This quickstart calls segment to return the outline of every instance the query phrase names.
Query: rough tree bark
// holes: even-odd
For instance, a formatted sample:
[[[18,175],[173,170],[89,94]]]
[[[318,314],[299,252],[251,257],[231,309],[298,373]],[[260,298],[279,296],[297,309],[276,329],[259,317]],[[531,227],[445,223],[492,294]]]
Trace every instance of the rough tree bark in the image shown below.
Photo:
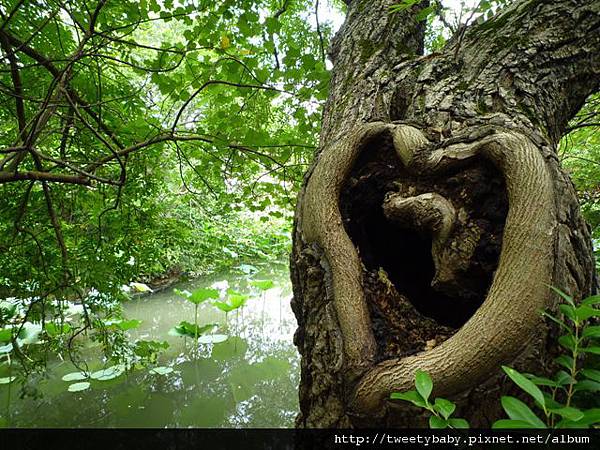
[[[551,370],[553,330],[541,320],[539,310],[554,307],[556,300],[546,285],[556,286],[579,298],[595,291],[596,285],[589,229],[581,217],[573,185],[558,163],[556,147],[569,121],[600,84],[600,0],[518,0],[488,21],[459,30],[442,52],[423,56],[424,25],[414,17],[428,2],[399,13],[389,14],[393,0],[354,0],[349,2],[346,21],[329,50],[334,64],[330,95],[325,109],[319,153],[306,176],[297,207],[291,268],[294,291],[293,306],[299,325],[295,340],[301,354],[300,413],[296,422],[299,427],[422,426],[425,419],[412,408],[387,401],[391,392],[411,389],[415,370],[424,369],[434,378],[434,395],[447,395],[459,403],[459,415],[470,419],[472,426],[487,426],[500,415],[498,397],[512,389],[499,370],[501,363],[537,373]]]

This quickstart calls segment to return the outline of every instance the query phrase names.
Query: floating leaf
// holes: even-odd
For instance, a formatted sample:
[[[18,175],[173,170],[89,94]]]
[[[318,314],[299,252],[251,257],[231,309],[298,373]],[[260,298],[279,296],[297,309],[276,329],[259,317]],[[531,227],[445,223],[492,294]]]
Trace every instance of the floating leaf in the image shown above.
[[[71,392],[79,392],[87,389],[91,386],[89,382],[79,382],[81,383],[76,383],[72,384],[68,387],[68,391]]]
[[[252,265],[246,264],[242,264],[236,267],[236,268],[242,272],[246,274],[250,274],[253,273],[258,272],[258,268]]]
[[[153,374],[162,375],[166,375],[173,372],[175,370],[171,367],[159,366],[160,367],[155,367],[149,370],[149,373]]]
[[[199,336],[198,341],[198,343],[205,344],[214,344],[221,343],[226,341],[228,337],[227,335],[219,334],[210,334],[212,335],[207,335]]]
[[[84,380],[88,378],[87,374],[83,372],[73,372],[68,374],[67,374],[62,377],[62,380],[67,382]]]
[[[100,381],[106,381],[111,380],[118,377],[124,373],[125,369],[123,365],[115,365],[99,371],[93,372],[90,376],[90,378]]]
[[[223,361],[237,357],[241,358],[244,356],[247,350],[248,346],[245,340],[239,337],[235,336],[236,337],[231,337],[224,342],[215,344],[212,348],[211,357],[214,359]]]

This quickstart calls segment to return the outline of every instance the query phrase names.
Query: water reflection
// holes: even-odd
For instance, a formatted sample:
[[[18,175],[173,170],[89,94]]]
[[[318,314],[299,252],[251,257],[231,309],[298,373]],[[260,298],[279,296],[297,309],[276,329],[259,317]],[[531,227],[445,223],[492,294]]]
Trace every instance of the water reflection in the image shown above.
[[[298,357],[292,338],[296,323],[289,305],[290,289],[287,272],[284,267],[254,275],[254,279],[273,279],[275,287],[262,293],[248,284],[248,276],[237,273],[224,274],[177,285],[179,290],[210,286],[229,287],[241,292],[254,294],[243,309],[226,314],[206,303],[199,308],[199,325],[215,322],[219,324],[219,332],[229,335],[225,342],[214,344],[200,344],[194,349],[193,339],[170,336],[167,331],[183,320],[193,321],[195,306],[167,290],[130,301],[125,307],[126,318],[143,320],[140,327],[128,332],[131,338],[169,342],[170,347],[160,355],[157,365],[174,369],[169,373],[152,373],[148,368],[135,370],[108,381],[91,380],[91,388],[80,392],[67,392],[69,384],[61,379],[64,375],[78,370],[68,361],[51,362],[46,373],[34,375],[27,382],[39,391],[40,397],[19,399],[17,395],[19,388],[14,382],[9,407],[8,386],[0,386],[0,407],[10,426],[25,427],[291,427],[297,410]],[[86,361],[90,371],[102,369],[100,361],[93,361],[91,348]]]

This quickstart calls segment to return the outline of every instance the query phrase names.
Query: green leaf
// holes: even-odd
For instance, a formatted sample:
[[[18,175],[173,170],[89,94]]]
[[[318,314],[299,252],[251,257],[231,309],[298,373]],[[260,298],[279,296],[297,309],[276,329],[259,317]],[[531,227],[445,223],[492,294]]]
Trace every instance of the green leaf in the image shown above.
[[[550,409],[551,412],[559,415],[562,417],[571,421],[577,421],[584,417],[584,413],[580,410],[576,408],[572,407],[564,407],[562,408],[554,409]]]
[[[418,22],[428,19],[426,18],[434,12],[435,12],[436,7],[435,5],[431,5],[422,9],[420,12],[415,15],[415,20]]]
[[[564,323],[564,322],[550,314],[546,312],[542,312],[541,315],[548,318],[559,325],[567,331],[567,332],[572,333],[571,327],[570,327]]]
[[[79,392],[87,389],[91,386],[89,382],[81,382],[79,383],[74,383],[70,385],[69,384],[68,391],[71,392]]]
[[[573,307],[575,307],[575,303],[572,297],[568,295],[559,289],[556,288],[552,286],[548,287],[552,290],[565,300],[567,303]]]
[[[185,299],[187,300],[193,294],[187,290],[180,290],[176,288],[172,290],[174,291],[173,292],[180,297]]]
[[[588,425],[596,425],[600,423],[600,408],[595,408],[587,410],[586,410],[582,413],[584,413],[584,417],[577,422],[590,426]]]
[[[430,428],[435,429],[444,429],[448,427],[448,422],[445,420],[437,416],[433,415],[429,417],[429,424]]]
[[[585,305],[592,305],[599,304],[600,302],[600,295],[596,295],[588,297],[585,299],[583,299],[581,303]]]
[[[592,369],[583,369],[581,372],[585,377],[594,381],[600,382],[600,370]]]
[[[596,354],[600,355],[600,347],[598,346],[591,346],[587,347],[581,348],[582,351],[587,353]]]
[[[433,383],[431,378],[428,373],[421,370],[417,370],[415,374],[415,386],[417,391],[426,402],[427,402],[433,388]]]
[[[0,380],[0,385],[4,384],[8,384],[14,381],[16,378],[15,376],[11,376],[9,377],[1,377]]]
[[[10,328],[6,328],[4,329],[0,329],[0,342],[9,342],[12,338],[12,329]]]
[[[589,326],[584,328],[582,333],[582,337],[585,338],[595,338],[600,337],[600,326],[595,325],[597,326]]]
[[[580,305],[575,311],[575,313],[577,317],[580,322],[587,320],[592,317],[600,317],[600,310],[588,305]]]
[[[452,428],[459,429],[466,429],[470,428],[470,425],[467,420],[460,418],[451,418],[447,420],[449,424]]]
[[[559,337],[558,342],[559,344],[568,350],[574,351],[573,350],[575,349],[576,343],[574,336],[570,335],[564,335]]]
[[[564,370],[560,370],[555,376],[557,385],[562,386],[569,384],[575,383],[576,382],[569,373],[565,372]]]
[[[600,382],[598,382],[590,380],[583,380],[577,382],[574,387],[575,391],[580,391],[599,392],[600,390]]]
[[[51,322],[45,324],[45,332],[51,337],[55,337],[59,335],[66,334],[70,332],[72,328],[68,323],[56,324]]]
[[[209,299],[216,299],[220,298],[220,294],[217,289],[207,288],[199,288],[201,289],[194,290],[189,298],[186,299],[195,304],[199,304]]]
[[[564,367],[568,370],[570,371],[572,369],[573,365],[573,358],[567,355],[562,355],[556,358],[555,357],[555,362],[560,365]]]
[[[422,407],[426,407],[426,402],[423,398],[418,392],[414,390],[404,392],[400,393],[392,393],[390,398],[396,400],[402,400],[410,402],[417,406]]]
[[[541,377],[535,376],[531,375],[533,376],[528,376],[532,382],[538,386],[546,386],[555,387],[559,384],[557,382],[545,377]]]
[[[73,372],[68,374],[67,374],[62,377],[62,380],[67,382],[84,380],[88,378],[87,374],[83,372]]]
[[[124,373],[125,369],[123,365],[116,365],[91,373],[90,378],[95,380],[102,381],[106,381],[111,380],[118,377]]]
[[[199,337],[198,339],[198,343],[205,344],[215,344],[224,342],[228,339],[228,335],[218,334],[211,334],[209,335],[204,335]]]
[[[576,313],[575,308],[569,305],[568,305],[563,304],[559,305],[559,310],[568,318],[573,322],[577,322],[578,320]]]
[[[502,419],[497,421],[492,424],[492,429],[516,429],[531,428],[531,424],[525,421],[519,420],[506,419]]]
[[[129,320],[123,320],[116,324],[117,327],[123,331],[125,331],[131,329],[137,328],[142,322],[141,320],[133,319]]]
[[[249,282],[250,285],[258,288],[261,290],[265,291],[270,289],[274,287],[274,282],[271,280],[253,280]]]
[[[166,375],[173,372],[175,370],[171,367],[161,366],[157,367],[155,367],[149,370],[149,373],[153,374],[162,375]]]
[[[444,419],[448,419],[451,414],[455,411],[456,405],[452,402],[443,398],[436,398],[433,407],[438,413],[442,415]]]
[[[528,406],[520,400],[514,397],[508,396],[503,396],[501,399],[501,403],[508,416],[513,420],[524,421],[530,424],[531,428],[546,428],[546,426]]]
[[[545,406],[545,402],[544,397],[542,392],[533,382],[529,380],[517,371],[516,370],[506,366],[502,366],[502,368],[506,374],[510,377],[513,382],[523,390],[530,395],[544,408]]]

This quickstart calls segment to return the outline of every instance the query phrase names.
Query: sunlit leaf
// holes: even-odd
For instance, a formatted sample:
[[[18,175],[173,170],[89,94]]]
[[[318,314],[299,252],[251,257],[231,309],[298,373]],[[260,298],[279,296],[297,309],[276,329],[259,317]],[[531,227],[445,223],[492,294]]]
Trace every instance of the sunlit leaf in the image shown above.
[[[69,384],[68,391],[71,392],[79,392],[85,390],[86,390],[90,387],[90,383],[88,382],[82,382],[78,383],[74,383],[70,385]]]

